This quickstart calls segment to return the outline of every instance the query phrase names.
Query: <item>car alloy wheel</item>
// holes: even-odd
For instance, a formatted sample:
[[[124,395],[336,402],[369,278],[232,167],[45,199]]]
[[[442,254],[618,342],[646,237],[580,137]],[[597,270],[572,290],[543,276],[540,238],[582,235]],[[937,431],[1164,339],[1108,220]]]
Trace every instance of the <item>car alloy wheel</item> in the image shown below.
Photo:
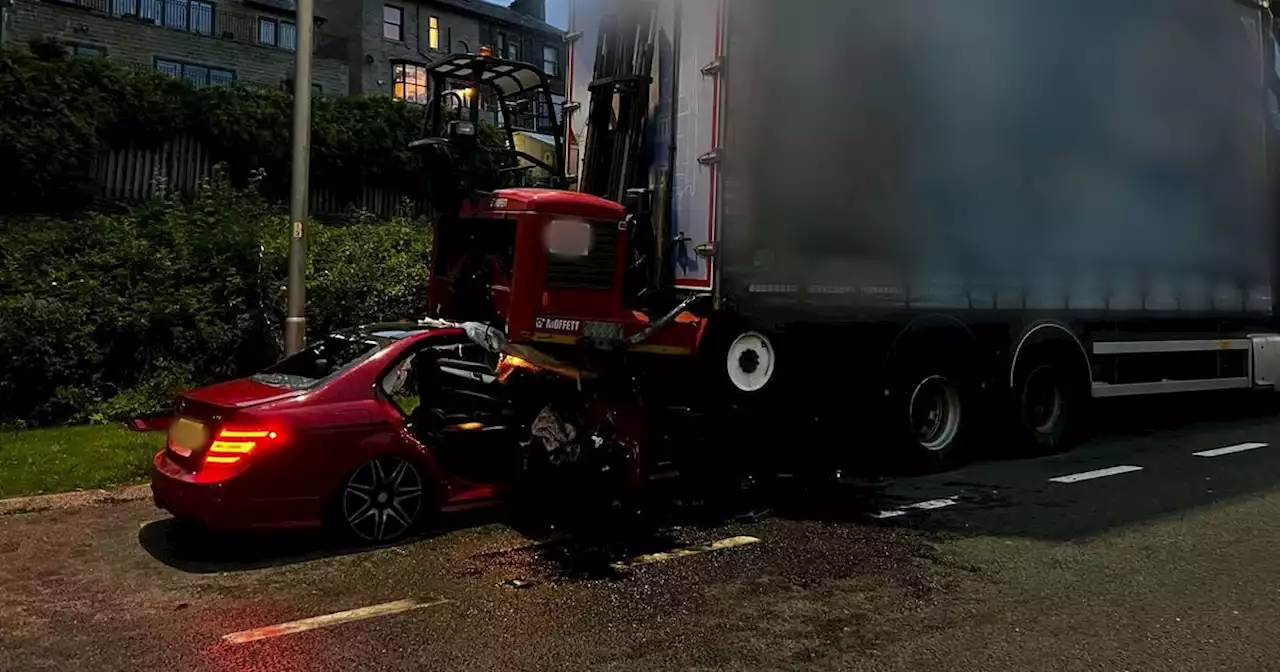
[[[422,506],[423,484],[418,469],[407,460],[396,457],[383,457],[370,460],[355,470],[345,484],[342,497],[342,513],[348,529],[359,538],[372,542],[388,542],[400,538],[413,528]]]

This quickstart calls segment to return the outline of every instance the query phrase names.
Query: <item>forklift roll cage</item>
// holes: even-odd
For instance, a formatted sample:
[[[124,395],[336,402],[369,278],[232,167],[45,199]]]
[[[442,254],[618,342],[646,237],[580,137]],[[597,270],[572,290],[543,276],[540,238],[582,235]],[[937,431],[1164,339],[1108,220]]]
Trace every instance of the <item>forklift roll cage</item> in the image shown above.
[[[495,57],[483,51],[479,54],[458,54],[439,59],[426,67],[430,81],[432,94],[426,110],[425,130],[428,139],[415,142],[412,146],[429,145],[445,145],[465,139],[473,143],[480,123],[481,91],[490,91],[498,103],[501,119],[500,129],[507,145],[501,172],[509,174],[535,167],[543,168],[550,176],[550,188],[565,189],[568,185],[564,163],[564,135],[562,125],[555,113],[548,78],[542,71],[527,63]],[[552,110],[549,117],[555,150],[550,163],[516,149],[515,134],[511,120],[514,100],[526,96]],[[446,100],[456,100],[458,119],[447,119]],[[452,88],[460,83],[475,92],[466,98]],[[521,158],[532,165],[520,165]]]

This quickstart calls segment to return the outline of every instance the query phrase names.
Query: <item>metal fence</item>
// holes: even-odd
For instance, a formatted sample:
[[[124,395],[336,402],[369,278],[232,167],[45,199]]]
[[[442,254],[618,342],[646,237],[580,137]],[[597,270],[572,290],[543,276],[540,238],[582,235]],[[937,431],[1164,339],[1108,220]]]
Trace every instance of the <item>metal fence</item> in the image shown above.
[[[157,198],[163,193],[195,194],[201,181],[213,175],[213,163],[207,151],[196,141],[188,137],[182,137],[154,147],[130,147],[111,151],[95,160],[92,170],[96,197],[112,201],[142,201]],[[366,185],[352,192],[321,188],[313,189],[310,196],[310,213],[317,215],[341,214],[354,210],[366,211],[380,217],[388,217],[401,213],[424,214],[423,204],[409,195],[379,187]]]
[[[161,189],[183,193],[194,193],[201,180],[212,175],[212,166],[206,150],[193,140],[185,137],[166,142],[156,148],[142,148],[134,146],[109,152],[96,160],[93,169],[97,196],[112,200],[146,200],[156,198]]]

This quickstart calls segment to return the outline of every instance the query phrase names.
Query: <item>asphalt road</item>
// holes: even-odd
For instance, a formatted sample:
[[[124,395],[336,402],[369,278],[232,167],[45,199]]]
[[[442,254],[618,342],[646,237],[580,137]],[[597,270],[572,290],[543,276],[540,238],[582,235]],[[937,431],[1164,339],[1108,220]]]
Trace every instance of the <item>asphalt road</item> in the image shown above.
[[[863,480],[815,493],[781,493],[719,516],[685,505],[641,527],[546,535],[482,515],[456,519],[451,529],[396,546],[362,552],[306,537],[189,539],[146,502],[0,517],[0,669],[24,670],[730,670],[1275,670],[1280,664],[1280,415],[1186,404],[1174,409],[1117,409],[1096,439],[1064,456],[983,462],[947,474],[884,481]]]

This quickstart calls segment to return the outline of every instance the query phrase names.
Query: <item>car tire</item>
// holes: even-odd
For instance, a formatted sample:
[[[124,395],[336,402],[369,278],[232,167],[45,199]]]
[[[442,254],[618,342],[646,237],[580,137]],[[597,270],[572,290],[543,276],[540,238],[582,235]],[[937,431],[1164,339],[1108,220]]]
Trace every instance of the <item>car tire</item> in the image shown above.
[[[396,456],[381,456],[369,460],[359,466],[344,480],[335,498],[334,517],[342,532],[351,539],[368,544],[385,544],[400,540],[417,530],[422,519],[426,505],[427,488],[420,467],[411,460]]]

